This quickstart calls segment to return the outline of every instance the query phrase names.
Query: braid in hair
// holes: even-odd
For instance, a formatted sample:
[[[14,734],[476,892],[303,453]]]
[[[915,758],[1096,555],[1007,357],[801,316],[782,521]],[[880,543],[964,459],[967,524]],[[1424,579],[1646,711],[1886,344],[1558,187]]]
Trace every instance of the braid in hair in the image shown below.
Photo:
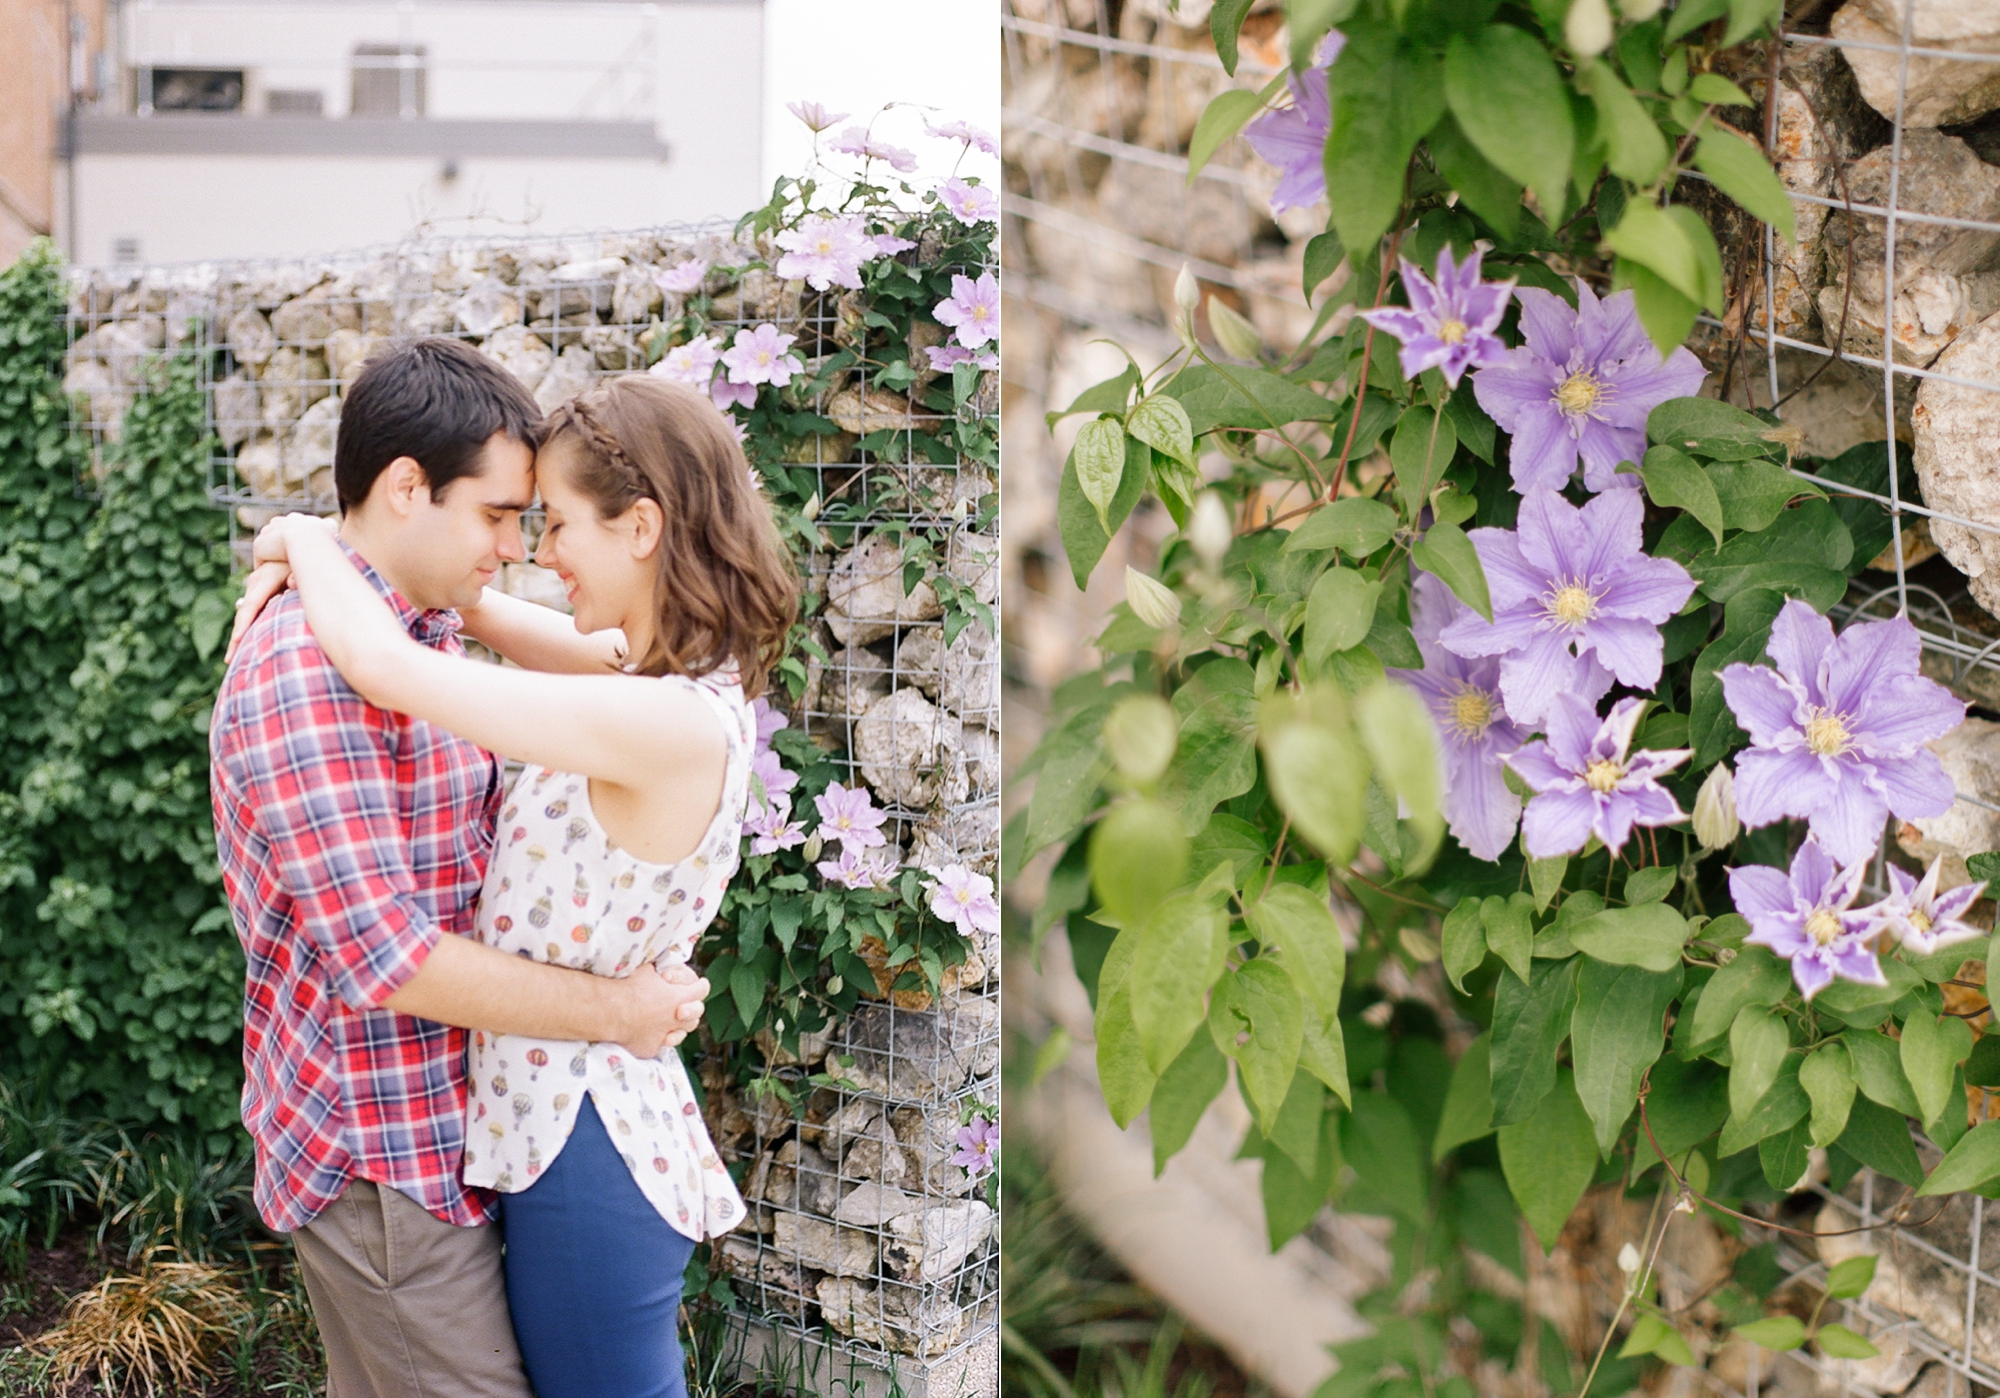
[[[627,481],[631,483],[635,496],[650,496],[651,492],[646,487],[646,477],[628,457],[618,439],[601,424],[586,403],[584,395],[577,395],[560,409],[582,432],[597,453],[620,470]]]

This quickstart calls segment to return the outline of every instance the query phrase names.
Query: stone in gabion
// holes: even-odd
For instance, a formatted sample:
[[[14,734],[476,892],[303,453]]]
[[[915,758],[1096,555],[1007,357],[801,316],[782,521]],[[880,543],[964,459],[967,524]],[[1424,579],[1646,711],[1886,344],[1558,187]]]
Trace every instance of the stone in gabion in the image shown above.
[[[254,496],[265,499],[280,498],[283,493],[283,452],[278,438],[265,432],[239,450],[236,460],[236,473]]]
[[[883,1246],[883,1261],[895,1275],[932,1284],[950,1278],[991,1236],[994,1210],[980,1199],[936,1204],[889,1219]]]
[[[876,389],[846,388],[832,395],[827,401],[826,414],[846,432],[860,436],[879,431],[899,431],[913,427],[911,402],[907,397]]]
[[[970,587],[976,600],[990,606],[997,603],[999,586],[998,541],[992,537],[962,531],[952,534],[947,543],[944,570],[956,580]]]
[[[982,623],[975,621],[964,627],[944,653],[938,692],[940,705],[948,712],[961,717],[968,723],[997,729],[1000,709],[1000,671],[998,647]]]
[[[301,418],[287,442],[284,453],[284,480],[290,494],[302,489],[309,495],[333,498],[332,472],[340,399],[329,396],[314,404]]]
[[[590,386],[594,379],[595,360],[591,352],[580,344],[566,345],[534,393],[537,404],[547,413]]]
[[[559,575],[552,570],[530,563],[503,563],[499,581],[500,590],[511,596],[531,601],[566,614],[572,610]]]
[[[1940,888],[1956,887],[1972,880],[1964,862],[1970,856],[2000,847],[2000,814],[1960,800],[1941,816],[1897,823],[1896,838],[1903,851],[1927,865],[1939,855],[1945,856],[1940,878]],[[1983,794],[2000,789],[2000,724],[1968,716],[1960,726],[1942,738],[1925,744],[1939,759],[1957,791]]]
[[[773,1249],[783,1257],[797,1259],[802,1265],[837,1276],[871,1276],[878,1266],[874,1236],[857,1228],[831,1223],[780,1210],[775,1216]]]
[[[842,1160],[841,1169],[842,1177],[849,1180],[871,1180],[899,1186],[910,1181],[909,1163],[886,1122],[878,1116],[870,1122],[867,1133],[852,1142]]]
[[[646,368],[644,354],[636,345],[630,331],[621,326],[593,326],[584,329],[581,345],[592,355],[596,368],[603,371],[619,373]]]
[[[65,393],[85,398],[85,408],[90,422],[100,426],[107,441],[115,442],[121,439],[124,415],[131,402],[131,395],[117,386],[108,367],[94,358],[80,358],[71,363],[63,382]]]
[[[247,307],[236,312],[228,321],[224,334],[224,343],[239,364],[260,367],[267,362],[276,346],[276,337],[267,318],[254,308]]]
[[[878,1228],[891,1220],[919,1209],[923,1201],[890,1184],[866,1180],[852,1189],[836,1208],[834,1215],[836,1221],[860,1227]]]
[[[836,718],[858,718],[889,691],[891,680],[890,665],[872,651],[859,645],[832,650],[825,666],[814,657],[807,658],[808,679],[802,702],[808,711]]]
[[[828,603],[825,619],[836,640],[843,644],[865,644],[891,635],[898,626],[939,619],[943,612],[935,592],[927,581],[920,581],[906,594],[903,589],[903,560],[900,546],[888,534],[875,534],[840,557],[833,565],[828,584]]]
[[[938,868],[951,863],[962,864],[991,876],[999,847],[999,823],[997,807],[988,800],[960,809],[926,813],[917,823],[911,846],[911,861],[921,867]]]
[[[988,727],[961,725],[960,744],[968,779],[970,794],[976,797],[998,792],[1000,781],[1000,748],[998,738]],[[997,712],[987,721],[997,724]]]
[[[998,1066],[997,1007],[989,1000],[968,998],[946,1009],[917,1012],[899,1010],[877,1003],[862,1004],[850,1020],[847,1050],[855,1059],[844,1075],[862,1091],[904,1100],[927,1099],[954,1090],[970,1078],[988,1076]]]
[[[910,1157],[912,1176],[923,1194],[932,1198],[949,1198],[968,1194],[978,1185],[963,1167],[951,1163],[951,1157],[957,1150],[958,1117],[949,1110],[926,1111],[915,1106],[895,1109],[891,1116],[892,1128]]]
[[[281,346],[273,351],[258,377],[262,417],[266,427],[282,433],[302,416],[308,407],[329,395],[332,385],[325,359],[318,353],[306,352],[287,346]]]
[[[601,316],[612,308],[613,285],[618,275],[627,268],[622,258],[601,257],[567,263],[554,269],[550,275],[550,290],[544,293],[538,315],[561,315],[582,311]]]
[[[213,403],[217,436],[226,448],[234,449],[247,440],[260,421],[257,386],[247,372],[240,369],[215,383]]]
[[[1925,504],[1936,511],[2000,527],[2000,477],[1992,469],[1993,443],[2000,438],[2000,394],[1928,377],[1918,390],[1911,418],[1913,437],[1912,461]],[[2000,616],[2000,535],[1976,531],[1943,519],[1932,519],[1931,537],[1953,566],[1966,575],[1971,596],[1988,612]],[[1935,372],[1975,383],[2000,382],[2000,315],[1995,315],[1958,340],[1935,362]]]
[[[959,1339],[967,1323],[966,1313],[943,1295],[924,1296],[902,1287],[879,1290],[849,1277],[830,1276],[819,1282],[816,1293],[825,1321],[845,1337],[897,1352],[931,1358],[944,1353]]]
[[[838,1184],[832,1163],[814,1147],[789,1139],[760,1162],[761,1184],[754,1197],[780,1208],[821,1215],[830,1214],[838,1199]]]
[[[330,374],[339,382],[339,391],[343,394],[349,390],[370,359],[390,344],[387,337],[363,332],[350,328],[338,328],[327,340],[326,355]]]
[[[145,386],[149,361],[166,345],[165,320],[160,317],[147,317],[136,320],[113,322],[100,327],[95,335],[93,353],[108,364],[112,379],[122,387],[136,388]]]
[[[957,782],[947,757],[945,725],[942,715],[915,687],[899,689],[873,702],[853,728],[853,751],[868,785],[889,801],[907,807],[921,807],[940,797],[949,802],[963,799],[962,777]]]
[[[269,322],[273,333],[280,343],[296,345],[322,345],[334,328],[334,320],[327,300],[326,288],[318,288],[304,296],[285,303],[272,312]]]
[[[613,320],[625,324],[643,324],[663,307],[664,295],[654,279],[654,269],[644,266],[626,266],[616,274],[611,293],[611,311]]]
[[[505,326],[519,323],[522,315],[521,299],[500,281],[489,278],[476,283],[454,302],[454,314],[459,327],[469,333],[483,338]]]
[[[508,324],[495,332],[480,346],[482,352],[513,374],[532,393],[546,378],[555,361],[554,353],[546,343],[524,326]]]
[[[738,1236],[725,1236],[716,1243],[714,1253],[718,1267],[728,1274],[804,1300],[813,1300],[811,1275],[795,1262],[790,1262],[763,1250],[754,1241]]]
[[[824,1058],[834,1031],[831,1025],[820,1030],[798,1035],[799,1049],[796,1054],[785,1047],[779,1037],[767,1029],[759,1030],[754,1038],[768,1065],[773,1067],[814,1066]]]
[[[1886,118],[1896,118],[1899,79],[1903,79],[1903,118],[1905,129],[1964,124],[2000,106],[2000,71],[1990,65],[1938,56],[1900,55],[1905,3],[1910,4],[1911,45],[1916,48],[1992,52],[2000,40],[2000,4],[1993,0],[1852,0],[1835,14],[1829,28],[1836,39],[1886,46],[1886,50],[1843,46],[1842,54],[1853,69],[1865,99]]]

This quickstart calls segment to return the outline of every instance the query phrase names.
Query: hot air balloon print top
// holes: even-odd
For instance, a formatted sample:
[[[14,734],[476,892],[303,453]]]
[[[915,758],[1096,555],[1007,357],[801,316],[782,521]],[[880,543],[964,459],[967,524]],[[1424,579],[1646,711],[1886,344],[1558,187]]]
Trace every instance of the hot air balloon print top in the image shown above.
[[[646,963],[687,964],[698,935],[710,924],[737,864],[756,727],[754,714],[738,686],[723,677],[664,676],[660,683],[688,685],[711,701],[722,723],[728,746],[722,795],[716,815],[693,853],[672,865],[649,863],[613,846],[592,810],[586,776],[530,767],[519,776],[503,809],[477,915],[476,934],[486,945],[548,963],[620,978]],[[744,1220],[745,1205],[707,1134],[678,1051],[667,1047],[657,1059],[637,1059],[622,1045],[477,1032],[469,1050],[470,1088],[463,1179],[505,1193],[524,1191],[550,1166],[568,1140],[586,1091],[642,1192],[674,1229],[695,1240],[724,1233]]]

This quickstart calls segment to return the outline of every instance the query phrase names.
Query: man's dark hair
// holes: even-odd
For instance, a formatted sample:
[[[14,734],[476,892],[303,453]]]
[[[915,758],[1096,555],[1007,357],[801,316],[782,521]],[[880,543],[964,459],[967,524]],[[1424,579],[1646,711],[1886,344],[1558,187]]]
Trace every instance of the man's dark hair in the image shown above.
[[[431,336],[402,344],[369,361],[343,399],[334,454],[334,478],[341,511],[351,511],[366,499],[379,475],[398,457],[408,456],[419,462],[435,499],[455,480],[476,473],[482,449],[497,432],[534,449],[543,436],[542,412],[514,374],[463,342]]]

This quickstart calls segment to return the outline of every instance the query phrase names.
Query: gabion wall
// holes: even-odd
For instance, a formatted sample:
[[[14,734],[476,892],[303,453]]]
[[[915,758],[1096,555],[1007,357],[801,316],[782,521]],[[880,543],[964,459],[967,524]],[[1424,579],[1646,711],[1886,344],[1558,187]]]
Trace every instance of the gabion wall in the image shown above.
[[[212,497],[238,521],[239,553],[264,520],[285,509],[334,510],[331,468],[342,395],[372,354],[403,337],[444,334],[465,340],[516,374],[546,411],[603,376],[643,370],[659,358],[682,297],[657,285],[658,273],[695,255],[722,269],[777,255],[718,226],[547,239],[424,242],[327,259],[80,272],[73,291],[67,386],[75,396],[75,430],[112,442],[154,355],[198,355],[208,392],[215,453],[206,464]],[[717,1060],[702,1065],[711,1131],[727,1159],[740,1166],[751,1222],[716,1244],[715,1265],[733,1278],[748,1317],[879,1366],[917,1367],[916,1387],[938,1389],[952,1361],[997,1331],[998,1242],[984,1184],[950,1161],[969,1104],[998,1105],[998,938],[947,971],[941,996],[894,992],[886,963],[856,1014],[788,1053],[765,1033],[758,1044],[775,1076],[800,1088],[802,1120],[773,1095],[740,1091]],[[997,520],[978,528],[980,505],[998,488],[989,469],[970,462],[935,464],[910,451],[856,452],[860,437],[937,427],[921,405],[848,378],[801,408],[830,418],[841,431],[798,439],[785,461],[817,473],[820,501],[846,500],[861,523],[849,549],[816,548],[805,561],[809,590],[822,601],[811,630],[831,663],[811,659],[801,700],[771,697],[892,814],[885,832],[906,866],[961,864],[994,876],[998,857],[999,662],[997,640],[975,619],[946,644],[938,592],[926,581],[904,591],[904,553],[884,524],[923,534],[945,573],[990,607],[998,605]],[[860,298],[751,270],[736,278],[711,272],[712,331],[774,323],[812,371],[866,323]],[[508,565],[499,584],[509,593],[566,610],[556,578],[531,564]],[[973,411],[997,415],[997,373],[986,372]],[[821,1071],[847,1085],[815,1088],[802,1080]]]

